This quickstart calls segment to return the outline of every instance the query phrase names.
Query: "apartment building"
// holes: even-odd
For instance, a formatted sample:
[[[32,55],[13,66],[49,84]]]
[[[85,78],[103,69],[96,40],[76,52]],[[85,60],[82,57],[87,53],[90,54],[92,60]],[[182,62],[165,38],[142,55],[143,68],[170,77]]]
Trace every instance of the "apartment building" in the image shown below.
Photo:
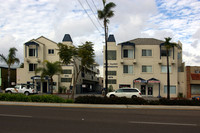
[[[32,84],[35,89],[36,89],[38,93],[49,93],[50,91],[50,81],[49,77],[45,77],[44,79],[41,79],[40,74],[35,75],[35,69],[38,67],[43,67],[43,63],[46,59],[47,60],[51,62],[59,61],[58,48],[57,43],[43,36],[40,37],[29,41],[24,44],[24,68],[18,68],[17,71],[17,84],[21,83]],[[94,64],[91,68],[85,68],[85,70],[79,75],[76,87],[75,93],[85,93],[89,92],[94,91],[99,88],[99,82],[97,76],[98,73],[99,75],[99,71],[97,68],[98,64]],[[67,87],[68,90],[72,89],[73,81],[73,74],[76,73],[74,64],[72,62],[71,64],[65,65],[63,63],[62,67],[63,71],[62,74],[56,75],[53,76],[53,93],[58,93],[58,88],[63,86]],[[63,37],[62,43],[69,46],[73,46],[73,42],[70,35],[69,34],[65,34],[64,39]],[[79,66],[82,63],[77,58],[76,62]]]
[[[110,35],[108,39],[108,86],[112,85],[115,90],[119,88],[126,87],[135,87],[139,89],[144,97],[167,97],[167,67],[166,50],[164,46],[164,41],[152,38],[139,38],[117,44],[116,43],[114,35]],[[180,41],[178,43],[178,47],[174,47],[170,49],[169,53],[170,77],[170,93],[171,97],[177,97],[178,94],[181,93],[185,96],[186,95],[185,82],[186,78],[185,73],[184,63],[182,61],[182,45]],[[104,55],[104,65],[105,63],[105,53]],[[105,68],[104,70],[104,79],[105,77]],[[105,52],[105,46],[104,49]]]

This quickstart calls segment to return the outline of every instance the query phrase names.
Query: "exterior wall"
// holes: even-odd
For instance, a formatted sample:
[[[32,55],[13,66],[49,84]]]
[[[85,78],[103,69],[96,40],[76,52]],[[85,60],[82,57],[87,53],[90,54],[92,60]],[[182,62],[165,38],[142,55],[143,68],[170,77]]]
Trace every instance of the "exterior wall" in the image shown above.
[[[187,89],[187,98],[190,98],[194,96],[200,96],[200,92],[199,94],[192,94],[192,85],[195,85],[200,87],[200,67],[198,66],[186,66],[186,75],[187,79],[186,77]],[[192,79],[192,75],[194,76]]]
[[[126,45],[122,46],[122,44],[118,44],[117,46],[115,42],[108,42],[108,51],[112,50],[116,50],[117,58],[116,60],[108,60],[108,71],[117,71],[117,75],[116,76],[112,76],[108,75],[108,80],[112,79],[116,79],[118,83],[112,85],[115,90],[119,88],[121,84],[122,85],[130,85],[130,87],[135,87],[141,90],[141,85],[145,85],[146,87],[146,96],[151,96],[155,97],[159,96],[159,84],[160,86],[160,95],[163,97],[167,97],[167,93],[164,93],[164,86],[167,86],[167,73],[165,73],[161,72],[161,66],[163,65],[167,66],[167,60],[165,56],[161,56],[161,59],[160,56],[160,44],[139,44],[135,43],[135,46],[130,45]],[[184,76],[185,72],[179,73],[178,71],[178,67],[180,67],[180,61],[182,64],[182,57],[178,61],[178,54],[181,50],[177,48],[174,48],[174,56],[172,55],[169,58],[169,63],[171,67],[170,80],[170,85],[176,87],[176,93],[174,94],[170,94],[171,97],[177,97],[179,91],[183,92],[185,94]],[[145,80],[152,79],[150,78],[155,78],[159,80],[161,84],[157,83],[134,83],[134,80],[138,78],[142,78]],[[123,58],[123,50],[125,49],[132,49],[133,51],[133,58]],[[123,65],[133,65],[133,73],[129,74],[130,73],[124,73],[123,70]],[[152,56],[142,56],[142,50],[144,49],[148,49],[152,50]],[[152,66],[152,72],[148,73],[149,72],[142,72],[142,67],[143,65],[150,66]],[[148,87],[153,87],[153,93],[152,95],[148,95]],[[105,77],[105,68],[104,70],[104,79]],[[105,61],[105,53],[104,55],[104,63]],[[173,48],[172,50],[172,54],[173,53]],[[105,48],[104,46],[104,50],[105,52]],[[135,59],[134,57],[135,54]],[[109,83],[108,86],[110,85]]]

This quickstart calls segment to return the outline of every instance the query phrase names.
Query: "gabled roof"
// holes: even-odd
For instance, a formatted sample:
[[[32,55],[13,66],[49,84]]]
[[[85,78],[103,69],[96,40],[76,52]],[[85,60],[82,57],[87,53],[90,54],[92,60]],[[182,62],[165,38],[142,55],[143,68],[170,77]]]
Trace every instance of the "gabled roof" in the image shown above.
[[[65,35],[62,41],[64,41],[62,42],[68,41],[72,42],[71,36],[69,34],[65,34]]]
[[[136,45],[161,45],[159,44],[164,43],[164,41],[152,38],[139,38],[135,39],[125,42],[120,43],[119,45],[126,43],[129,43],[127,42],[132,43]]]
[[[116,42],[115,39],[114,35],[109,35],[107,43],[108,42]]]

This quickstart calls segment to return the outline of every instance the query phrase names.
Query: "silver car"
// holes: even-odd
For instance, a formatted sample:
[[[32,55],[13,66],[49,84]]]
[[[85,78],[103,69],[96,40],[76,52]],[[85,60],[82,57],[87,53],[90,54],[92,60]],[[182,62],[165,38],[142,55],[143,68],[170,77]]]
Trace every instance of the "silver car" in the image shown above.
[[[131,98],[142,97],[141,94],[141,92],[136,88],[121,88],[117,90],[116,91],[107,93],[107,97],[124,97]]]

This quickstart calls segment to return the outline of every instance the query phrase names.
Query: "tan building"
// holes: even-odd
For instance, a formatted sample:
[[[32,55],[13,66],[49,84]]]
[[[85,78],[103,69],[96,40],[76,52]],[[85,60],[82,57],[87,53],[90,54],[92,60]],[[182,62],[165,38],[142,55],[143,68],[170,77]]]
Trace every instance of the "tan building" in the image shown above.
[[[186,73],[187,79],[186,84],[187,82],[187,98],[190,98],[194,96],[200,96],[200,67],[198,66],[186,66]]]
[[[40,37],[29,41],[24,44],[24,68],[18,68],[17,71],[17,83],[22,83],[33,84],[36,89],[39,93],[48,93],[50,90],[50,82],[48,77],[45,77],[45,79],[41,80],[40,75],[41,74],[35,75],[35,69],[38,67],[43,67],[43,61],[47,60],[51,62],[59,61],[58,48],[57,43],[46,38],[42,36]],[[79,76],[75,92],[78,93],[85,93],[89,92],[94,91],[99,88],[99,82],[97,76],[98,73],[99,75],[99,71],[97,68],[98,65],[95,64],[93,67],[85,69]],[[75,69],[74,64],[71,64],[67,65],[63,65],[62,67],[63,71],[62,74],[56,75],[53,76],[54,85],[53,89],[54,87],[53,93],[57,93],[59,87],[63,86],[67,87],[68,90],[72,88],[73,83],[73,79],[72,77],[73,73],[76,73]],[[73,45],[72,39],[71,38],[69,34],[66,34],[63,39],[62,43],[66,45]],[[80,66],[80,60],[77,59],[76,63]]]
[[[164,41],[151,38],[139,38],[125,42],[117,44],[115,40],[114,35],[110,35],[108,39],[108,86],[112,85],[115,90],[122,87],[134,87],[138,88],[141,92],[143,96],[152,97],[167,97],[167,69],[166,50],[163,45]],[[178,42],[178,47],[171,48],[169,53],[170,55],[169,59],[170,67],[170,89],[171,97],[177,97],[179,93],[183,93],[183,95],[186,95],[185,88],[185,81],[186,79],[184,69],[184,63],[182,63],[182,46],[181,42]],[[105,53],[104,55],[104,65],[105,63]],[[105,69],[104,70],[104,79],[105,77]],[[105,52],[105,46],[104,49]],[[105,64],[104,67],[105,68]]]

